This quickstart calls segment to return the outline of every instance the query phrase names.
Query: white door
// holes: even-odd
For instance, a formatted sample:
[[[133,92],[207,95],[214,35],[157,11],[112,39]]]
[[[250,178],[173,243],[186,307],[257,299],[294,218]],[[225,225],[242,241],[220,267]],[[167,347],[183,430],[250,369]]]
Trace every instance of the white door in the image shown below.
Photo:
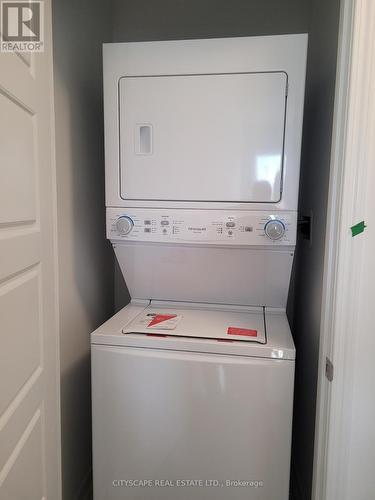
[[[45,0],[45,52],[40,54],[0,53],[0,342],[0,499],[5,500],[33,500],[48,499],[55,500],[60,498],[60,456],[58,385],[57,317],[55,233],[55,174],[54,170],[51,35],[50,1]]]
[[[257,73],[124,77],[119,80],[120,125],[120,163],[121,197],[126,200],[156,200],[238,202],[279,202],[281,197],[287,80],[286,72]]]

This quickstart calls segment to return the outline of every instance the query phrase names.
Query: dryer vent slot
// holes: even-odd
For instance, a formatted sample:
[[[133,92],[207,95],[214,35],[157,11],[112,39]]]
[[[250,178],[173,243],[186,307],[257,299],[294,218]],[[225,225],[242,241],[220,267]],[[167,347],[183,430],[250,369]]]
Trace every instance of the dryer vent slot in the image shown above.
[[[303,216],[299,219],[298,220],[298,229],[303,239],[305,239],[311,242],[312,232],[312,214],[304,216]]]

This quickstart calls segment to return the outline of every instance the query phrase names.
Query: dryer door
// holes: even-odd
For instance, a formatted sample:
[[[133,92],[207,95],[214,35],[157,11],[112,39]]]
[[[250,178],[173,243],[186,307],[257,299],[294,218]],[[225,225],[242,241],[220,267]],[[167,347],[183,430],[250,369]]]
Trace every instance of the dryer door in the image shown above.
[[[283,72],[122,77],[119,82],[119,113],[121,198],[128,200],[214,201],[238,202],[278,202],[281,198],[283,162],[284,126],[286,109],[287,75]]]

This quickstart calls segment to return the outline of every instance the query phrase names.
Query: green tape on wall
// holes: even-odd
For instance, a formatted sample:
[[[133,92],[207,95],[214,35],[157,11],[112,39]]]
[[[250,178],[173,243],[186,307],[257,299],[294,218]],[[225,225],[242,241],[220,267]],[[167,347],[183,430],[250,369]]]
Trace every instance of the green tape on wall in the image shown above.
[[[356,236],[361,233],[362,233],[367,226],[366,226],[364,221],[362,221],[358,223],[357,224],[352,226],[351,229],[352,233],[352,237]]]

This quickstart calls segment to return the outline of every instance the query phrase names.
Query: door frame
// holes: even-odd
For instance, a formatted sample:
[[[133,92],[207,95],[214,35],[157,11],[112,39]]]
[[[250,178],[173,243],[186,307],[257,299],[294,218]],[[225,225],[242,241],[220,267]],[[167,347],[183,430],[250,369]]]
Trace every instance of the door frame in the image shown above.
[[[360,302],[358,294],[360,278],[354,263],[360,262],[365,233],[353,238],[350,227],[364,219],[366,178],[375,160],[370,133],[375,115],[375,96],[372,92],[371,83],[374,79],[375,44],[375,3],[371,0],[341,0],[339,37],[331,159],[330,182],[328,204],[322,306],[318,382],[312,499],[317,500],[341,500],[345,498],[346,481],[349,462],[348,438],[351,424],[350,419],[353,397],[354,351],[356,344],[355,326]],[[325,374],[327,356],[334,364],[333,382],[329,382]]]

